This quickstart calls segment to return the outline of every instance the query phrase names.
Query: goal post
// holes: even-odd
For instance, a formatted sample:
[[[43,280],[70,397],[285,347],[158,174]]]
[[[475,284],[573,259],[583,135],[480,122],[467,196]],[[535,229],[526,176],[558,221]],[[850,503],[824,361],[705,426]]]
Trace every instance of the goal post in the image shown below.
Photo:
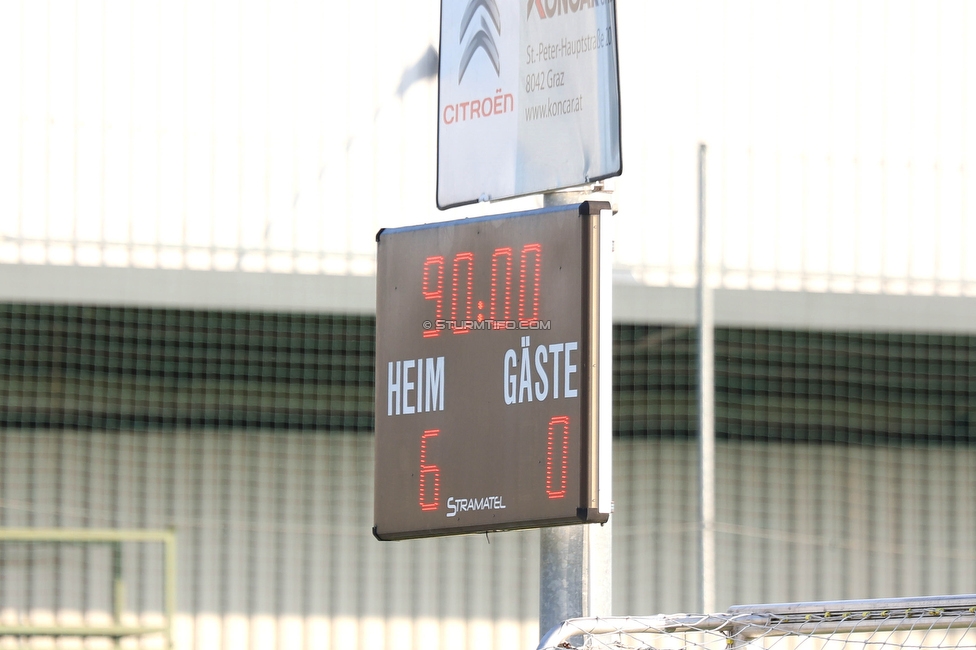
[[[738,605],[721,614],[703,615],[676,614],[670,615],[570,619],[551,629],[540,641],[539,650],[573,647],[656,650],[724,650],[729,648],[833,650],[878,650],[952,648],[976,648],[976,594],[906,598]]]
[[[56,620],[43,624],[32,623],[28,612],[25,619],[12,623],[7,620],[0,620],[0,640],[10,637],[50,637],[56,639],[67,637],[89,638],[102,637],[113,639],[117,647],[123,638],[155,636],[161,637],[165,648],[173,648],[173,628],[176,606],[176,534],[174,530],[127,529],[0,527],[0,549],[13,544],[107,546],[110,552],[109,570],[105,576],[111,603],[111,624],[91,625],[86,623],[60,624]],[[126,588],[124,580],[122,547],[124,543],[158,544],[162,546],[162,624],[148,625],[128,624],[123,621],[126,605]],[[33,567],[29,563],[23,567],[28,577],[33,578]]]

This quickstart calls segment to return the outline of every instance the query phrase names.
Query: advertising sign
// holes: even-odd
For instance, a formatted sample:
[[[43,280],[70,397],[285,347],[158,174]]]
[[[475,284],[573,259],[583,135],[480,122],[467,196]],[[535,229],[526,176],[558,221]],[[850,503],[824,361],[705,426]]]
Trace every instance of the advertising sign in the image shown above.
[[[619,85],[618,80],[615,8],[613,0],[442,0],[439,69],[438,153],[437,206],[442,209],[476,201],[493,200],[575,186],[621,174]]]
[[[586,522],[606,522],[609,515],[609,467],[600,468],[600,458],[609,459],[609,449],[601,451],[600,418],[609,437],[609,411],[600,414],[600,361],[609,365],[609,350],[600,351],[600,219],[610,214],[608,203],[588,202],[580,205],[380,231],[378,235],[374,535],[386,540]]]

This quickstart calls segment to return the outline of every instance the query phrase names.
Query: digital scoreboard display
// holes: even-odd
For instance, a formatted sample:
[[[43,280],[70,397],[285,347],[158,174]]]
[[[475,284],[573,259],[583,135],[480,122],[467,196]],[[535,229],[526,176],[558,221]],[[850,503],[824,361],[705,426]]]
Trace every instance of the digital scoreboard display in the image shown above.
[[[588,202],[579,205],[379,231],[377,238],[376,414],[374,536],[387,540],[587,522],[606,522],[609,510],[599,499],[599,414],[601,214],[609,215],[608,203]]]

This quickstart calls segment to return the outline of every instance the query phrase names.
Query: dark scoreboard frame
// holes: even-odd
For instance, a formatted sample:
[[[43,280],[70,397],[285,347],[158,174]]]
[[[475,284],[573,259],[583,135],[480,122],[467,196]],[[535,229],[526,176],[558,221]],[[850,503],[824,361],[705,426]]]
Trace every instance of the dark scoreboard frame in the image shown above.
[[[374,506],[374,535],[381,541],[581,523],[604,523],[610,515],[599,508],[601,216],[610,204],[593,201],[575,205],[379,231],[377,238],[376,379]]]

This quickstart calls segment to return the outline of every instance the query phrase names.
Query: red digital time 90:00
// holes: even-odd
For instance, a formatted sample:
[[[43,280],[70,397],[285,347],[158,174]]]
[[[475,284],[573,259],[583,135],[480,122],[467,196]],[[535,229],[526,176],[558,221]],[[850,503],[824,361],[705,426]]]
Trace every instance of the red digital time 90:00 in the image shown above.
[[[512,247],[501,247],[494,250],[491,260],[490,294],[487,317],[491,324],[517,319],[520,328],[529,327],[540,320],[540,307],[542,248],[541,243],[528,243],[521,248],[518,261],[518,277],[517,314],[513,314],[513,277],[515,261]],[[447,327],[443,327],[445,298],[444,283],[445,257],[440,255],[427,257],[424,262],[421,289],[424,299],[434,301],[434,322],[421,333],[425,339],[439,336],[442,329],[449,329],[456,335],[470,332],[474,322],[482,323],[485,319],[484,301],[478,300],[475,314],[474,285],[475,254],[468,251],[455,254],[451,266],[450,301],[450,316]]]

